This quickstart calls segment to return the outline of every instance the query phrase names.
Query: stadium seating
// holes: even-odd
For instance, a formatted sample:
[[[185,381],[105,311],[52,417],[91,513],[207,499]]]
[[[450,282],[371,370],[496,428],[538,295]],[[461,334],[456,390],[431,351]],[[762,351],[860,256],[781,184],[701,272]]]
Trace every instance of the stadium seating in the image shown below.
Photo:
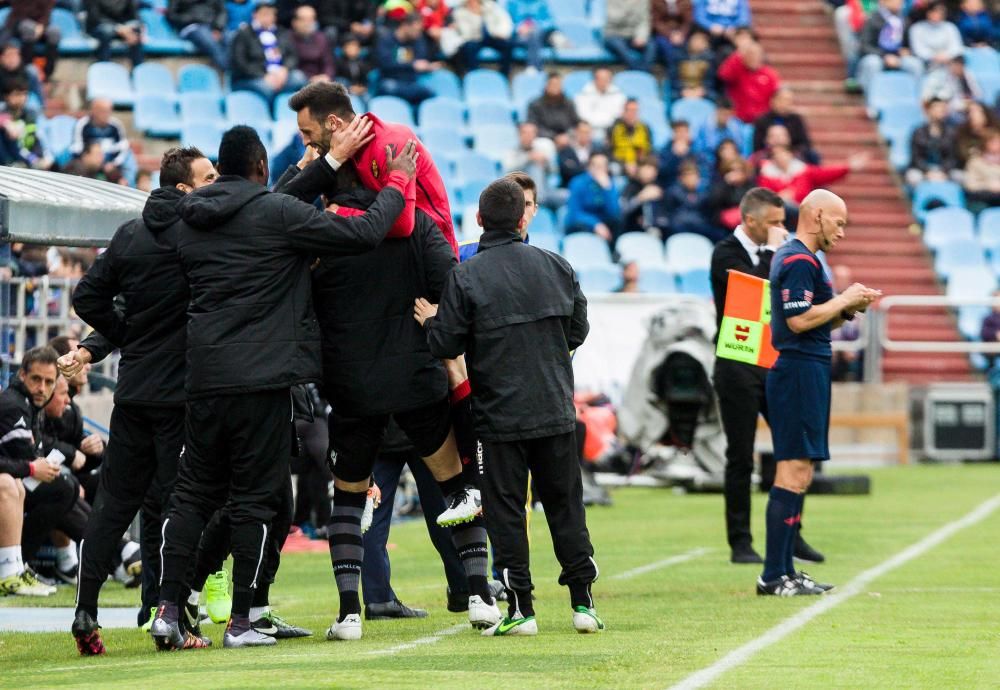
[[[935,256],[934,264],[936,272],[944,279],[949,279],[957,272],[966,270],[970,268],[979,268],[987,265],[982,247],[975,238],[966,238],[964,239],[953,239],[939,248]]]
[[[495,160],[478,152],[466,150],[455,159],[455,176],[459,182],[482,179],[492,180],[500,173]]]
[[[455,73],[449,70],[439,70],[421,75],[419,81],[430,89],[437,96],[442,97],[453,98],[457,100],[462,100],[462,86],[460,81]]]
[[[590,233],[573,233],[563,238],[563,256],[578,270],[585,267],[608,265],[612,263],[611,254],[606,241]]]
[[[622,278],[620,269],[612,264],[605,266],[590,266],[577,269],[577,275],[580,286],[585,294],[604,293],[612,292],[621,286]]]
[[[958,308],[957,312],[958,320],[958,327],[962,336],[970,340],[978,340],[980,337],[983,319],[988,315],[991,310],[989,306],[966,305]]]
[[[473,104],[483,101],[510,101],[510,89],[507,79],[497,71],[486,69],[477,69],[469,72],[464,76],[463,84],[466,102],[470,108]]]
[[[433,97],[422,102],[418,109],[418,118],[420,127],[424,129],[429,127],[433,128],[450,130],[453,138],[465,130],[465,106],[461,100],[448,97]]]
[[[704,98],[682,98],[672,102],[670,109],[672,121],[683,120],[689,122],[692,137],[696,137],[698,133],[715,115],[715,106],[713,102]]]
[[[659,266],[664,266],[664,257],[663,244],[661,240],[646,232],[627,232],[619,237],[616,243],[615,248],[622,263],[636,262],[643,267],[648,265]]]
[[[289,107],[288,102],[293,94],[289,93],[283,93],[275,96],[272,111],[274,121],[280,121],[288,119],[295,120],[298,114]]]
[[[83,33],[82,29],[73,12],[61,7],[57,7],[52,10],[51,24],[59,29],[61,36],[59,46],[60,55],[75,56],[91,55],[96,49],[97,40]]]
[[[890,128],[884,128],[880,125],[880,134],[889,143],[889,159],[890,163],[895,170],[900,171],[909,166],[911,159],[911,150],[910,146],[912,133],[912,129],[908,127]]]
[[[478,200],[481,193],[495,178],[495,174],[489,177],[476,179],[468,179],[458,184],[458,195],[461,202],[467,206],[472,206],[478,209]]]
[[[272,137],[272,145],[275,151],[280,151],[286,147],[298,133],[297,123],[293,120],[286,119],[277,121],[271,127]]]
[[[967,70],[973,73],[977,80],[984,75],[995,75],[1000,72],[1000,52],[988,46],[983,46],[979,47],[970,47],[966,48],[964,56]],[[993,101],[986,100],[989,104]]]
[[[71,157],[70,150],[77,121],[74,117],[66,115],[58,115],[47,120],[45,127],[47,134],[46,143],[59,165],[65,165]]]
[[[195,91],[193,92],[181,93],[179,100],[181,118],[183,122],[193,121],[212,122],[221,126],[224,122],[220,98],[216,93]]]
[[[928,214],[928,204],[933,203],[939,203],[945,206],[964,207],[965,203],[964,193],[961,186],[954,182],[948,181],[924,181],[915,187],[913,197],[912,212],[919,222],[924,223]]]
[[[440,168],[443,162],[447,161],[450,167],[454,160],[469,150],[465,145],[463,140],[457,136],[454,130],[435,127],[421,129],[420,140],[430,152]]]
[[[679,233],[668,238],[666,242],[666,262],[669,269],[678,274],[691,270],[700,269],[708,269],[710,264],[713,245],[706,237],[693,233]]]
[[[548,208],[541,207],[538,211],[531,224],[530,229],[531,236],[546,234],[556,235],[557,231],[554,216]]]
[[[383,120],[392,121],[406,126],[416,130],[416,124],[414,120],[411,106],[403,99],[393,96],[375,96],[368,103],[368,111],[373,113]]]
[[[179,37],[173,27],[168,23],[164,14],[154,9],[141,9],[140,17],[146,28],[146,42],[144,48],[149,55],[193,55],[198,52],[190,42]]]
[[[676,276],[671,272],[665,268],[653,266],[645,266],[640,269],[638,285],[641,292],[647,293],[672,294],[677,292],[677,285]]]
[[[217,161],[217,155],[224,131],[224,127],[219,121],[205,120],[191,120],[183,122],[181,130],[181,145],[185,147],[193,146],[199,148],[210,160]]]
[[[626,70],[616,74],[613,78],[613,83],[619,87],[628,97],[638,99],[661,99],[662,91],[654,76],[647,72],[632,70]]]
[[[994,236],[1000,236],[1000,208],[994,207],[985,209],[979,213],[977,226],[980,238],[984,240],[987,235]]]
[[[955,274],[948,282],[946,293],[948,297],[960,299],[989,297],[996,290],[996,276],[992,269],[986,266],[967,269]]]
[[[222,90],[217,72],[209,66],[198,63],[191,63],[183,66],[179,69],[177,77],[177,91],[182,94],[190,92],[204,92],[221,95]]]
[[[147,136],[155,137],[174,138],[179,136],[181,131],[181,122],[178,117],[176,103],[172,97],[153,93],[147,93],[136,96],[133,114],[133,120],[135,128],[146,133]]]
[[[571,99],[575,97],[593,78],[593,74],[591,70],[574,70],[565,74],[563,80],[563,90],[567,97]]]
[[[153,94],[168,97],[172,99],[176,98],[176,92],[173,75],[167,67],[160,63],[153,61],[149,61],[136,66],[132,72],[132,83],[136,97],[147,94]]]
[[[226,95],[225,100],[226,114],[228,125],[245,124],[256,126],[266,123],[269,130],[272,119],[268,104],[256,93],[245,91],[236,91]]]
[[[511,151],[512,143],[517,141],[518,132],[513,124],[502,125],[479,126],[471,131],[475,150],[479,153],[500,161]]]
[[[124,66],[114,62],[94,62],[87,69],[87,97],[91,100],[95,98],[109,98],[116,107],[131,106],[134,101],[131,76]]]
[[[693,269],[685,272],[679,273],[678,278],[680,286],[680,292],[708,299],[712,299],[712,294],[709,269]]]
[[[904,131],[910,132],[925,122],[924,112],[916,102],[894,102],[886,105],[881,111],[878,128],[881,135],[886,139],[890,139],[886,132]]]
[[[511,86],[512,98],[515,103],[527,102],[536,98],[543,93],[547,77],[546,73],[535,71],[522,71],[515,76],[511,82]]]
[[[585,0],[548,0],[548,8],[550,14],[557,25],[561,24],[566,20],[575,19],[586,16],[587,13]]]
[[[875,75],[866,94],[869,111],[874,115],[881,112],[884,107],[893,103],[905,103],[912,104],[918,102],[919,86],[917,79],[907,72],[899,71],[883,71]]]
[[[924,242],[931,249],[937,251],[956,240],[974,240],[974,216],[964,208],[958,207],[942,207],[930,211],[926,214],[924,230]]]
[[[539,233],[533,227],[529,237],[529,244],[558,254],[560,251],[560,239],[556,234],[547,232]]]
[[[468,110],[469,129],[474,131],[481,128],[499,126],[508,128],[514,125],[514,120],[508,103],[503,101],[484,101],[470,103]]]
[[[555,58],[557,62],[577,64],[582,63],[605,64],[614,62],[614,58],[605,48],[600,36],[600,30],[592,26],[589,21],[581,16],[563,19],[558,22],[558,29],[566,38],[569,44],[555,49]]]

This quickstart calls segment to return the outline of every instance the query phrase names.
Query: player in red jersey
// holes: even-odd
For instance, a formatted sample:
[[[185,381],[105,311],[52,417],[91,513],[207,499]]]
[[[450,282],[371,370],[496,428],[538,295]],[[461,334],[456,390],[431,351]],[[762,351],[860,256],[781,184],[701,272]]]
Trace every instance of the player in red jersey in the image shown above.
[[[300,89],[289,101],[290,107],[297,112],[298,125],[304,144],[317,153],[320,161],[309,164],[322,169],[325,174],[316,173],[304,177],[315,182],[316,195],[332,192],[336,184],[334,172],[347,161],[354,165],[364,186],[378,192],[385,186],[387,177],[386,161],[387,149],[394,153],[400,151],[410,139],[417,141],[417,173],[407,186],[405,194],[407,205],[387,237],[407,237],[413,232],[415,208],[419,208],[430,216],[440,228],[457,255],[458,249],[446,189],[433,159],[411,130],[403,125],[383,121],[371,113],[359,115],[355,113],[347,90],[338,83],[317,82]],[[338,160],[331,150],[344,139],[355,135],[360,127],[368,133],[361,148],[344,160]]]

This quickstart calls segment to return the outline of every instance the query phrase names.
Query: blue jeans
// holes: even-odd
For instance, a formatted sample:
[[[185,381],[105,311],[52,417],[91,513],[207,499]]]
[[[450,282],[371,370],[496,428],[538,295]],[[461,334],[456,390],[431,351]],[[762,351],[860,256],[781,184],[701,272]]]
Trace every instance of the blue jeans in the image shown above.
[[[112,54],[112,41],[116,40],[118,37],[115,31],[115,24],[108,22],[96,25],[91,35],[98,40],[98,47],[96,53],[97,61],[110,61]],[[142,42],[139,42],[134,45],[128,47],[128,51],[133,67],[140,64],[144,61],[144,48]]]
[[[649,71],[651,64],[656,58],[656,43],[651,38],[642,50],[633,47],[627,38],[615,36],[605,36],[605,47],[631,70]]]
[[[499,70],[505,75],[509,75],[511,67],[513,44],[511,40],[497,38],[484,34],[481,41],[469,41],[461,45],[458,54],[458,60],[461,67],[464,71],[470,71],[476,69],[480,66],[478,55],[481,48],[486,47],[492,48],[500,54]]]
[[[289,72],[288,77],[284,86],[280,91],[276,91],[261,77],[251,79],[233,80],[232,87],[232,91],[251,91],[256,93],[266,100],[270,104],[275,96],[281,93],[296,91],[303,87],[308,81],[304,74],[298,70],[293,70]]]
[[[546,45],[548,37],[553,31],[550,29],[536,28],[525,38],[518,37],[516,41],[516,45],[526,48],[526,64],[539,70],[543,68],[542,50]]]
[[[219,70],[225,72],[228,68],[228,56],[224,37],[217,41],[213,36],[211,26],[204,24],[192,24],[182,28],[179,33],[180,38],[190,41],[197,48],[199,52],[208,56]]]
[[[382,490],[382,503],[374,513],[371,527],[363,536],[362,590],[365,604],[392,602],[397,597],[390,584],[391,571],[388,553],[386,548],[393,511],[394,497],[404,464],[409,466],[415,481],[429,535],[442,560],[448,585],[452,592],[468,592],[468,585],[463,565],[452,541],[450,530],[437,525],[436,518],[446,507],[440,488],[424,462],[413,451],[408,452],[380,454],[373,469],[374,482]]]

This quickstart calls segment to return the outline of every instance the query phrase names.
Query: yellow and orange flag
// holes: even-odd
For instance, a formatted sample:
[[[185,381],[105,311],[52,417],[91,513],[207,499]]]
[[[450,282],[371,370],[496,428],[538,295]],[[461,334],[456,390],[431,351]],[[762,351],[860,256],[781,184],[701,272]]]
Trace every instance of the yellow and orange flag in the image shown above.
[[[723,317],[719,333],[716,353],[717,357],[738,361],[771,369],[779,355],[771,344],[771,315],[769,281],[761,278],[736,271],[731,269],[728,274],[727,293]]]

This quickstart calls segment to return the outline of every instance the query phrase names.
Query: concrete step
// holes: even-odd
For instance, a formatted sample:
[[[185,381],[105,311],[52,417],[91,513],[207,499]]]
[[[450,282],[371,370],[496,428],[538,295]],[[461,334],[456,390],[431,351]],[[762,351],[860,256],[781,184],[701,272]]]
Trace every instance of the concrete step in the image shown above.
[[[832,50],[828,52],[816,46],[816,50],[804,51],[784,51],[766,50],[769,62],[776,67],[788,65],[797,66],[833,66],[843,70],[843,59],[839,53]],[[779,45],[789,45],[782,39],[774,42]],[[811,48],[815,47],[810,39],[808,46]],[[764,48],[767,49],[767,43]]]
[[[926,264],[926,257],[922,255],[896,253],[888,254],[874,252],[860,254],[853,254],[848,258],[844,257],[843,262],[853,270],[871,270],[876,271],[886,268],[906,270],[920,268],[924,268]],[[849,237],[845,242],[853,238]]]
[[[817,16],[826,18],[832,22],[829,14],[820,2],[811,2],[807,0],[797,0],[793,2],[786,0],[752,0],[750,4],[753,13],[755,26],[778,21],[785,24],[796,18],[803,16]]]
[[[754,27],[755,31],[762,40],[773,39],[782,39],[786,50],[789,45],[795,45],[799,42],[808,41],[811,46],[814,41],[822,41],[827,38],[836,44],[837,36],[832,21],[805,25],[766,22]]]
[[[936,328],[931,328],[918,324],[906,327],[889,325],[889,337],[895,340],[908,341],[956,342],[961,339],[953,325],[948,325]]]

